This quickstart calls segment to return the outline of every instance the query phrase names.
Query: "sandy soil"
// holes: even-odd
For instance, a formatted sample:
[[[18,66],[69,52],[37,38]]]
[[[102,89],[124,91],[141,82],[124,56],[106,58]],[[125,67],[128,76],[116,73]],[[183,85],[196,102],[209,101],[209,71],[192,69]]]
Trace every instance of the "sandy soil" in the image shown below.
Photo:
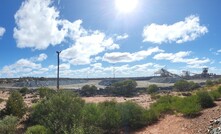
[[[135,102],[144,107],[147,107],[148,108],[151,103],[153,103],[153,101],[151,99],[150,95],[139,95],[141,96],[131,97],[106,97],[102,96],[88,97],[82,97],[86,102],[91,103],[97,103],[101,102],[114,100],[118,102],[122,102],[129,101]]]
[[[0,110],[1,110],[5,107],[6,101],[7,100],[9,96],[9,92],[7,91],[0,91],[0,99],[3,99],[4,101],[0,103]]]
[[[7,100],[9,96],[9,91],[0,91],[0,98],[4,100],[4,101],[0,103],[0,110],[6,107],[5,106]],[[38,97],[40,96],[36,96],[32,94],[26,94],[24,97],[23,95],[24,101],[29,108],[32,104],[32,100],[40,98]]]

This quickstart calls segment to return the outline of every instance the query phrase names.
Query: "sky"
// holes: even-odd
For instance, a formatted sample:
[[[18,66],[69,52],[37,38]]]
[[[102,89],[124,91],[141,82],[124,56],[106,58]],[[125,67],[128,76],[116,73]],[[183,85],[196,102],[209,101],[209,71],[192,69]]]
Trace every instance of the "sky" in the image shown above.
[[[116,77],[142,77],[155,75],[153,73],[161,68],[167,69],[173,73],[180,74],[185,70],[194,73],[201,73],[203,67],[209,67],[209,73],[221,74],[221,1],[219,0],[128,0],[15,0],[0,0],[0,78],[39,77],[56,77],[57,70],[57,56],[56,51],[61,51],[60,56],[60,77],[81,78]]]

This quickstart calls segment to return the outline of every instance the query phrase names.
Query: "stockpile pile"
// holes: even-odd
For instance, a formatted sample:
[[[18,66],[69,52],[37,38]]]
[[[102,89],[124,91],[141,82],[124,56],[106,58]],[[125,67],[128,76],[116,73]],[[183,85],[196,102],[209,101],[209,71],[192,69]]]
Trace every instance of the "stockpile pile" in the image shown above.
[[[183,79],[179,77],[153,77],[153,78],[149,80],[149,82],[160,83],[176,83],[174,82],[178,81]]]
[[[36,80],[32,80],[34,81],[29,81],[17,82],[12,86],[15,87],[44,87],[51,86],[55,86],[57,85],[57,81],[55,80],[46,80],[42,81]],[[62,80],[62,78],[59,82],[60,85],[69,85],[76,84],[85,83],[89,81],[87,80]]]

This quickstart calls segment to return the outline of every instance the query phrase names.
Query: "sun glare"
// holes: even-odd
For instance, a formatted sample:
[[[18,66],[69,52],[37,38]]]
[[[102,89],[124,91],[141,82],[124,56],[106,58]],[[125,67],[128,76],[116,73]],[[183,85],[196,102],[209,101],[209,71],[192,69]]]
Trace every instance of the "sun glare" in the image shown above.
[[[129,13],[135,10],[137,6],[138,2],[138,0],[115,0],[115,5],[117,10],[122,13]]]

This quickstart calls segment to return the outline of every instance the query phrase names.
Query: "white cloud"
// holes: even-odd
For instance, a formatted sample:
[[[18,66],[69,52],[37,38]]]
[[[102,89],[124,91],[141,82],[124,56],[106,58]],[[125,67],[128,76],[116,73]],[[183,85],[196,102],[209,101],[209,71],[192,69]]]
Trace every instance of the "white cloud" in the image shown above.
[[[210,59],[206,58],[198,59],[200,58],[187,58],[187,55],[188,57],[191,53],[191,51],[179,51],[181,52],[173,53],[162,53],[156,54],[153,58],[157,60],[168,60],[175,63],[184,63],[188,64],[188,67],[192,67],[201,66],[202,69],[202,65],[210,62]]]
[[[121,40],[126,39],[130,36],[129,35],[125,33],[125,34],[122,35],[118,35],[116,36],[116,40]]]
[[[75,42],[70,46],[61,52],[61,60],[76,65],[90,64],[90,63],[99,59],[95,59],[93,58],[102,52],[109,50],[120,49],[119,45],[113,42],[118,40],[127,38],[128,36],[127,34],[121,35],[114,35],[113,37],[109,37],[104,33],[100,31],[96,30],[87,30],[81,26],[83,20],[77,20],[73,22],[59,18],[59,13],[56,9],[52,4],[51,0],[46,0],[42,1],[36,0],[26,0],[22,5],[18,11],[16,12],[15,17],[17,27],[14,28],[14,37],[16,40],[18,48],[25,48],[27,47],[40,50],[48,48],[51,45],[55,45],[59,44],[66,39],[70,39],[70,42]],[[42,60],[45,58],[43,57],[40,58],[44,58],[38,60]]]
[[[198,64],[192,64],[185,66],[188,68],[194,69],[198,69],[207,68],[209,66]]]
[[[159,60],[169,60],[173,62],[178,62],[183,61],[183,58],[190,55],[191,52],[189,51],[186,52],[182,51],[180,52],[172,54],[174,53],[160,53],[155,55],[154,58],[154,59]]]
[[[12,65],[8,65],[3,67],[1,71],[0,69],[0,74],[5,75],[9,77],[15,77],[26,76],[30,76],[29,73],[32,73],[30,72],[38,70],[42,68],[41,64],[37,64],[27,59],[21,59],[19,60],[13,64]]]
[[[221,49],[216,52],[221,53]]]
[[[61,71],[61,76],[64,77],[81,77],[79,78],[86,77],[84,78],[88,77],[92,78],[93,77],[113,77],[113,69],[114,67],[116,77],[127,77],[148,76],[152,76],[154,71],[155,71],[158,69],[163,67],[162,65],[151,63],[147,63],[133,66],[127,65],[129,64],[118,66],[109,66],[105,67],[100,63],[94,63],[96,64],[91,64],[90,67],[83,68],[74,70],[69,69]],[[98,74],[100,75],[97,75]]]
[[[119,49],[119,45],[114,43],[113,39],[111,38],[105,37],[107,36],[103,33],[99,31],[90,31],[92,32],[88,32],[84,35],[81,35],[81,36],[75,39],[75,44],[74,44],[70,47],[62,51],[60,56],[63,61],[67,61],[72,64],[75,65],[88,64],[92,62],[91,56],[95,56],[100,53],[104,51],[109,50]]]
[[[201,26],[199,22],[200,20],[198,16],[192,15],[188,17],[186,17],[184,21],[177,22],[171,25],[167,25],[167,24],[160,25],[153,23],[150,25],[145,26],[143,32],[144,42],[150,42],[158,44],[175,42],[178,43],[183,43],[188,41],[192,41],[208,32],[208,31],[207,27],[203,26]]]
[[[35,62],[41,62],[47,59],[48,56],[44,53],[42,53],[37,56],[29,58],[30,61]]]
[[[22,4],[20,8],[16,13],[14,17],[15,17],[17,27],[14,28],[14,38],[16,39],[17,45],[19,48],[23,48],[28,47],[36,49],[46,49],[50,44],[52,45],[56,45],[61,43],[66,35],[67,31],[61,24],[62,24],[62,22],[59,18],[59,11],[56,10],[55,7],[51,6],[51,0],[27,0],[22,3]]]
[[[50,66],[47,68],[42,67],[42,65],[41,63],[37,63],[35,62],[40,62],[45,60],[46,58],[47,60],[47,55],[43,53],[39,55],[29,58],[24,58],[20,59],[13,64],[4,66],[0,71],[0,75],[2,75],[6,77],[16,77],[29,76],[44,75],[44,73],[48,72],[51,68]],[[67,68],[68,69],[71,67]]]
[[[59,69],[62,71],[63,70],[68,70],[72,67],[69,66],[71,65],[67,63],[63,63],[59,65]],[[48,68],[50,70],[56,70],[57,68],[57,66],[53,65],[49,65]]]
[[[103,57],[103,61],[106,61],[110,63],[126,62],[132,62],[142,60],[154,53],[161,52],[165,52],[157,47],[154,48],[150,48],[146,50],[139,51],[134,53],[122,52],[104,53],[106,54]]]
[[[5,28],[1,27],[0,28],[0,37],[4,35],[5,31],[6,31]]]
[[[99,68],[102,67],[102,63],[97,63],[89,65],[93,67],[95,68]]]
[[[101,56],[97,56],[95,57],[90,61],[92,62],[96,62],[102,60],[102,57]]]
[[[37,59],[37,61],[43,61],[47,59],[47,55],[43,53],[39,55]]]
[[[67,33],[66,37],[67,36],[73,40],[75,40],[82,36],[86,36],[88,33],[89,32],[80,25],[84,22],[81,20],[77,20],[73,22],[71,22],[67,20],[62,20],[61,22],[64,28],[67,32]]]
[[[67,38],[71,39],[72,42],[76,43],[69,48],[64,50],[63,54],[68,52],[77,50],[80,53],[76,55],[82,54],[87,56],[83,56],[81,59],[76,59],[76,56],[70,58],[70,55],[66,55],[68,60],[71,60],[71,63],[76,63],[82,64],[89,63],[90,57],[95,55],[107,49],[112,50],[120,47],[118,45],[113,43],[113,38],[107,38],[105,34],[99,31],[85,30],[81,25],[83,20],[77,20],[73,22],[59,18],[59,13],[56,9],[52,4],[51,0],[43,0],[45,1],[37,0],[27,0],[23,2],[19,10],[16,12],[15,17],[17,27],[14,28],[14,37],[16,40],[18,48],[24,48],[28,47],[40,50],[48,48],[51,45],[58,45]],[[88,47],[88,51],[82,50]],[[94,52],[89,52],[91,49]]]

